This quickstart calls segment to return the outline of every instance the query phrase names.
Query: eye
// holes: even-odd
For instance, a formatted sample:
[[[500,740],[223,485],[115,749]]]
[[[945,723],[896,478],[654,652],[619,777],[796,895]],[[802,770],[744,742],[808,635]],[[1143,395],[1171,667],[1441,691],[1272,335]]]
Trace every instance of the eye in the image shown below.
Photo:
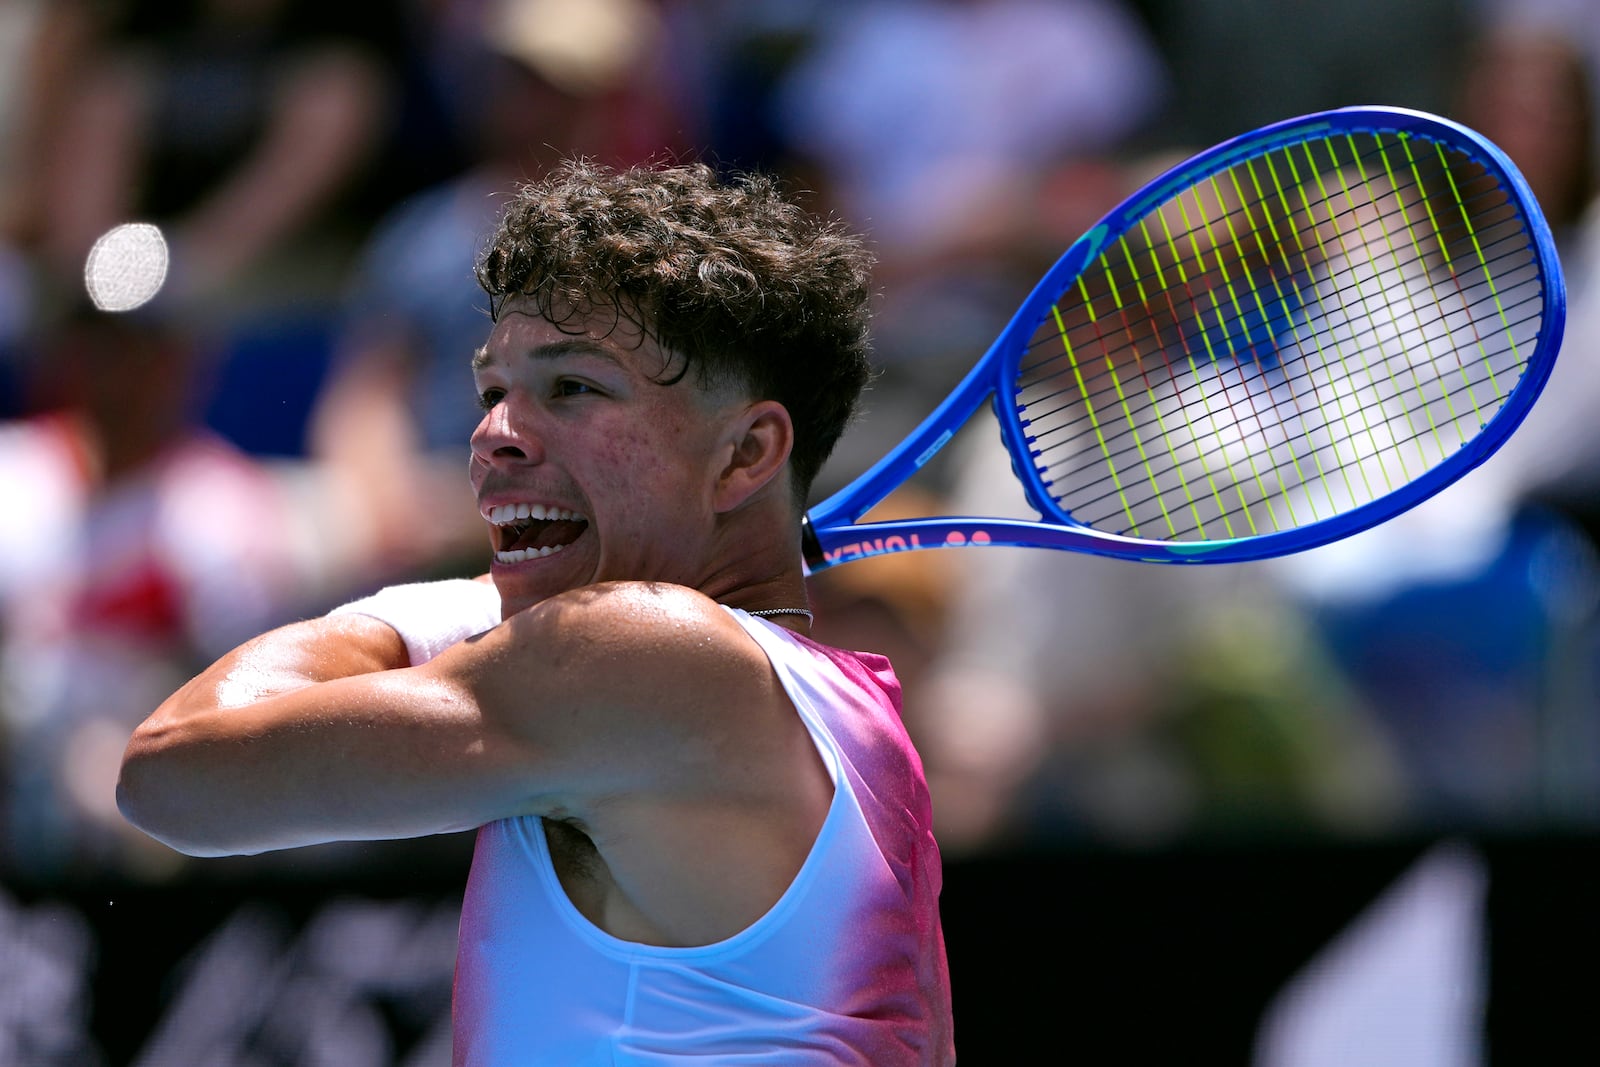
[[[586,382],[569,379],[561,379],[554,386],[554,395],[558,397],[571,397],[594,393],[596,389]]]
[[[485,411],[491,410],[504,398],[504,390],[497,388],[489,388],[482,391],[479,396],[478,401],[479,407]]]

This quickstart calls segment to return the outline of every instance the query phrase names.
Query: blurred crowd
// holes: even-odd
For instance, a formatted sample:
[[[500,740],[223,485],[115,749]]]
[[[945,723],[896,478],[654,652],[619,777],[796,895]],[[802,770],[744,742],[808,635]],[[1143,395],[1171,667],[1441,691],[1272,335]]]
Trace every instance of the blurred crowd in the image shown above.
[[[843,566],[817,578],[818,638],[891,653],[907,686],[907,718],[928,765],[942,844],[952,853],[1071,840],[1149,848],[1200,834],[1385,834],[1453,826],[1525,830],[1592,825],[1600,806],[1600,717],[1595,703],[1599,425],[1590,417],[1600,302],[1590,290],[1600,15],[1582,0],[534,0],[5,0],[0,3],[0,870],[45,880],[110,870],[161,878],[178,860],[125,829],[112,803],[116,767],[127,733],[167,692],[239,640],[392,582],[481,571],[485,546],[464,476],[467,437],[478,416],[466,363],[489,321],[471,269],[502,192],[567,155],[619,163],[687,158],[784,174],[809,204],[868,234],[879,257],[878,383],[819,486],[825,494],[864,468],[943,396],[1062,248],[1122,197],[1181,155],[1270,120],[1345,103],[1387,103],[1444,113],[1488,133],[1525,171],[1559,234],[1572,293],[1567,347],[1553,386],[1511,448],[1442,497],[1375,532],[1277,564],[1175,569],[1025,551],[922,553]],[[991,428],[978,425],[884,508],[1026,515]],[[84,263],[100,235],[131,219],[160,226],[171,256],[157,297],[124,313],[99,310],[84,291]]]

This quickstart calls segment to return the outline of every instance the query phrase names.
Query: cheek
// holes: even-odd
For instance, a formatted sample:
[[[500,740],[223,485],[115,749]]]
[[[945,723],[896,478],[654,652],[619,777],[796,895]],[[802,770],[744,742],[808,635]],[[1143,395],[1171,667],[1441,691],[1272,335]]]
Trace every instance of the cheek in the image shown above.
[[[654,414],[645,422],[633,422],[607,435],[601,447],[600,456],[614,488],[637,487],[646,491],[659,491],[667,485],[683,485],[700,468],[683,453],[686,448],[695,447],[689,427],[682,418],[669,414]]]
[[[659,467],[662,461],[660,444],[652,440],[649,434],[634,426],[608,434],[600,446],[597,457],[614,478],[625,483],[633,473]]]

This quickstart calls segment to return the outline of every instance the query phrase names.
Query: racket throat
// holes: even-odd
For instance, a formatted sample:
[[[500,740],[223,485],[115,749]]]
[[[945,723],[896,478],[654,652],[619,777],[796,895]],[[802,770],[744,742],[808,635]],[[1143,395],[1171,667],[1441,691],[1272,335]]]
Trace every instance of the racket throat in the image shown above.
[[[801,518],[801,547],[804,566],[807,573],[814,573],[824,568],[827,564],[823,547],[817,536],[808,513]]]

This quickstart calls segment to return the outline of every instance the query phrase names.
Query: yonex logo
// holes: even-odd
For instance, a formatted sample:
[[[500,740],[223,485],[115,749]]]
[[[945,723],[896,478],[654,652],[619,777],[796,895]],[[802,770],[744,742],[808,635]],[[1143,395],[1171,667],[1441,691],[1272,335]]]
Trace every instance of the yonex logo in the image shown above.
[[[927,547],[922,544],[918,535],[913,533],[903,537],[896,535],[857,542],[824,551],[824,560],[830,565],[885,554],[916,550]],[[991,536],[981,529],[968,534],[952,530],[944,539],[945,546],[984,545],[991,543]]]

